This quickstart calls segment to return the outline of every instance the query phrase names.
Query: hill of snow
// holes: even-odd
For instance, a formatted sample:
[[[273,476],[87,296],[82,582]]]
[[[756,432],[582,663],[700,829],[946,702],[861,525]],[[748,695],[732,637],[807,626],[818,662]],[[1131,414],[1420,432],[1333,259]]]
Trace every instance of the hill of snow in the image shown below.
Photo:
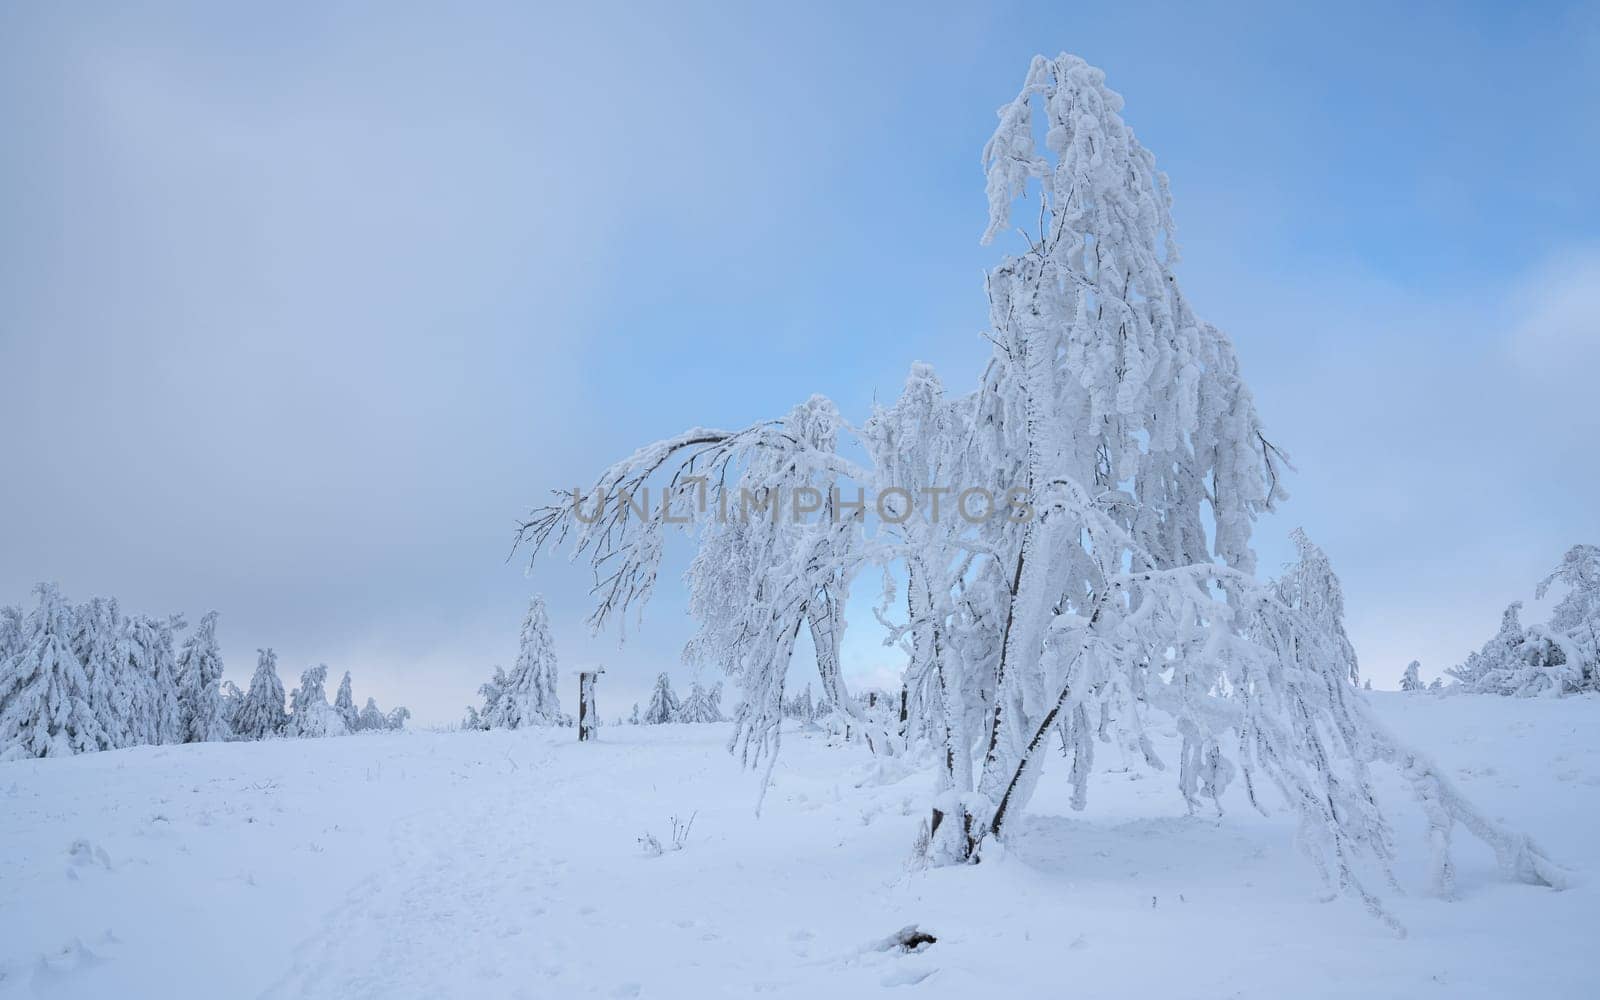
[[[1457,901],[1428,896],[1422,815],[1397,782],[1382,785],[1397,834],[1399,889],[1386,894],[1410,936],[1399,940],[1347,898],[1331,900],[1293,844],[1288,815],[1261,818],[1231,791],[1223,815],[1186,816],[1172,775],[1125,767],[1114,747],[1103,751],[1088,812],[1072,813],[1064,761],[1050,764],[1025,828],[979,866],[921,871],[909,864],[912,841],[929,808],[932,783],[926,769],[830,744],[820,732],[789,732],[760,818],[755,815],[759,780],[724,753],[726,726],[606,727],[598,744],[576,744],[573,729],[374,735],[338,739],[144,748],[0,765],[0,997],[725,997],[914,996],[1071,995],[1076,997],[1593,996],[1592,938],[1600,903],[1587,872],[1589,839],[1600,824],[1600,700],[1368,695],[1396,732],[1435,756],[1486,811],[1532,833],[1576,877],[1564,893],[1502,881],[1486,848],[1459,837]],[[910,954],[885,941],[913,923],[938,940]],[[671,849],[671,818],[694,819],[681,851]],[[646,832],[668,847],[657,857],[640,848]]]

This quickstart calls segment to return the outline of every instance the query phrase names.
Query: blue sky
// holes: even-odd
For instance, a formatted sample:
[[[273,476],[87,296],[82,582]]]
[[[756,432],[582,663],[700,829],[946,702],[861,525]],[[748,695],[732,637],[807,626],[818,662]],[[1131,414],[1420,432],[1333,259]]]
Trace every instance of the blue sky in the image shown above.
[[[1234,339],[1268,427],[1298,463],[1289,503],[1257,531],[1264,569],[1287,558],[1286,532],[1304,524],[1346,580],[1351,630],[1368,673],[1389,687],[1413,656],[1430,676],[1478,645],[1570,543],[1599,541],[1600,371],[1600,5],[1243,5],[603,5],[207,5],[83,4],[0,7],[0,421],[9,439],[0,507],[0,600],[21,601],[39,578],[151,612],[220,610],[230,677],[246,678],[257,646],[275,645],[286,675],[318,661],[355,672],[357,694],[410,703],[421,721],[454,720],[494,662],[510,662],[526,595],[545,591],[567,664],[608,663],[607,715],[626,710],[659,668],[673,669],[688,623],[667,586],[626,648],[583,632],[582,574],[562,562],[506,562],[512,520],[528,505],[647,440],[693,424],[742,424],[821,391],[858,417],[924,359],[955,388],[971,384],[984,358],[984,208],[978,151],[1035,52],[1074,51],[1106,69],[1134,129],[1172,178],[1187,296]],[[861,622],[850,648],[853,670],[874,677],[893,664]]]

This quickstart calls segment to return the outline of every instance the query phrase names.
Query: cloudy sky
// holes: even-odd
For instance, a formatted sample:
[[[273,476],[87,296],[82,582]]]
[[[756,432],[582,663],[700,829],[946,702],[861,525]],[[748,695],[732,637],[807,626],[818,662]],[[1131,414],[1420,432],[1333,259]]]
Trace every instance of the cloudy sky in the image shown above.
[[[527,596],[546,593],[565,666],[608,665],[603,712],[621,713],[677,655],[689,627],[672,577],[626,646],[583,630],[585,575],[563,561],[506,560],[516,515],[646,440],[695,424],[740,425],[821,391],[852,415],[897,390],[912,360],[932,361],[954,388],[972,383],[985,354],[982,144],[1035,52],[1073,51],[1106,68],[1132,125],[1173,179],[1188,298],[1233,336],[1268,426],[1297,462],[1290,503],[1257,532],[1264,568],[1287,558],[1286,532],[1301,524],[1328,550],[1347,585],[1351,630],[1368,673],[1389,687],[1413,656],[1430,676],[1480,643],[1571,542],[1600,542],[1600,195],[1600,6],[1589,4],[1248,5],[1051,4],[646,5],[4,4],[0,21],[0,601],[20,602],[41,578],[150,612],[219,610],[230,677],[246,680],[258,646],[276,646],[286,675],[318,661],[355,673],[357,695],[410,704],[421,723],[454,721],[494,663],[510,663]],[[864,679],[894,668],[860,622],[849,668]]]

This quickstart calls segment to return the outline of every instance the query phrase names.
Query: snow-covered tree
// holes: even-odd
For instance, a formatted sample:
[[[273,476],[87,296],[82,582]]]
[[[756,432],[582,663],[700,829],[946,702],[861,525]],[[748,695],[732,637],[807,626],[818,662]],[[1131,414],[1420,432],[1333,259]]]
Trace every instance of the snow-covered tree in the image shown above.
[[[369,697],[359,714],[355,730],[360,731],[379,731],[387,728],[387,718],[379,708],[374,698]]]
[[[632,725],[641,725],[641,715],[639,705],[634,703],[630,714],[627,720],[627,724]]]
[[[1302,528],[1291,531],[1291,538],[1301,557],[1277,582],[1278,597],[1286,605],[1297,610],[1306,616],[1340,648],[1340,656],[1348,661],[1351,667],[1349,681],[1358,687],[1361,683],[1356,653],[1343,626],[1344,602],[1341,584],[1324,551],[1311,541]]]
[[[225,679],[221,682],[219,692],[219,705],[218,712],[220,721],[228,739],[236,738],[237,734],[232,732],[232,720],[236,717],[245,697],[244,692],[240,690],[234,682]]]
[[[1407,665],[1400,682],[1400,690],[1404,692],[1415,692],[1423,690],[1424,686],[1419,677],[1420,661],[1414,660]]]
[[[388,730],[397,731],[404,729],[406,722],[412,717],[409,709],[405,707],[397,707],[389,712],[385,718],[384,728]]]
[[[347,670],[343,675],[337,691],[334,703],[334,708],[341,718],[346,732],[356,732],[359,728],[359,714],[354,704],[353,697],[351,675]]]
[[[124,640],[124,626],[115,600],[96,597],[75,609],[73,647],[89,679],[89,702],[102,731],[102,750],[123,747],[146,741],[135,737],[136,724],[132,716],[136,691],[145,689],[142,678],[130,675],[130,661]]]
[[[742,691],[731,748],[750,764],[778,754],[786,677],[800,628],[809,628],[825,699],[877,753],[894,753],[903,738],[863,712],[838,681],[838,657],[849,588],[865,570],[882,573],[878,620],[907,653],[908,734],[930,733],[938,750],[940,790],[926,838],[933,861],[965,862],[1010,833],[1033,793],[1052,731],[1068,740],[1081,803],[1095,738],[1132,746],[1159,771],[1147,720],[1164,716],[1182,737],[1177,785],[1192,809],[1238,780],[1255,805],[1264,780],[1299,816],[1302,842],[1332,881],[1382,911],[1356,873],[1360,855],[1386,863],[1390,835],[1367,776],[1371,762],[1393,763],[1427,802],[1436,845],[1457,820],[1493,844],[1512,875],[1552,883],[1561,877],[1536,849],[1475,813],[1433,768],[1382,730],[1352,689],[1358,666],[1342,625],[1342,596],[1325,556],[1300,534],[1301,560],[1277,581],[1257,582],[1251,538],[1255,518],[1281,501],[1286,458],[1267,439],[1229,338],[1197,316],[1176,282],[1177,251],[1166,179],[1119,115],[1123,104],[1096,68],[1065,55],[1037,59],[985,151],[990,209],[986,240],[1008,230],[1011,203],[1031,189],[1039,197],[1038,229],[988,274],[992,354],[973,393],[951,396],[927,365],[915,365],[899,398],[855,428],[822,396],[736,432],[696,428],[645,447],[531,516],[518,536],[538,551],[570,539],[596,570],[594,626],[646,603],[653,590],[667,530],[680,523],[699,545],[688,576],[690,609],[699,627],[687,655],[736,677]],[[644,721],[670,719],[663,674]]]
[[[1553,610],[1548,624],[1538,630],[1538,635],[1559,650],[1560,670],[1555,682],[1563,693],[1600,690],[1600,545],[1576,545],[1565,554],[1561,564],[1538,584],[1535,597],[1544,600],[1553,585],[1564,585],[1568,590]],[[1547,653],[1547,658],[1553,661],[1559,658]]]
[[[0,761],[30,757],[63,756],[100,749],[107,739],[91,706],[89,679],[73,648],[72,610],[53,584],[40,584],[35,590],[39,603],[20,626],[9,612],[0,629],[17,633],[0,640],[12,647],[9,657],[0,663]]]
[[[16,606],[0,606],[0,663],[4,663],[22,647],[23,612]]]
[[[643,717],[642,723],[652,725],[670,723],[679,721],[680,703],[672,689],[668,675],[663,672],[659,674]]]
[[[285,731],[288,736],[314,738],[345,735],[347,731],[342,717],[328,702],[325,690],[327,666],[319,665],[303,672],[300,686],[290,694],[290,711]]]
[[[785,700],[784,713],[787,717],[803,722],[811,722],[816,713],[816,709],[811,684],[807,683],[803,691]]]
[[[485,729],[494,728],[491,720],[503,714],[500,707],[505,700],[510,681],[502,666],[496,665],[490,680],[479,686],[479,692],[483,699],[483,707],[481,711],[471,706],[467,708],[468,713],[463,723],[463,728],[474,729]]]
[[[285,691],[276,671],[277,658],[274,650],[268,648],[258,650],[258,663],[247,692],[232,721],[232,729],[238,737],[244,739],[260,739],[283,734],[286,726]]]
[[[167,744],[184,742],[184,732],[180,707],[174,632],[184,626],[180,616],[159,619],[144,615],[133,615],[125,620],[123,630],[125,668],[121,683],[129,686],[132,696],[129,710],[134,744]]]
[[[720,707],[721,687],[719,683],[708,687],[695,680],[691,684],[690,692],[683,700],[673,721],[688,723],[710,723],[726,721]]]
[[[185,742],[200,742],[226,739],[229,732],[222,710],[220,685],[223,665],[216,637],[217,612],[213,611],[203,616],[193,632],[185,640],[176,664],[181,726]]]
[[[497,671],[494,681],[483,689],[486,699],[481,718],[486,728],[516,728],[532,725],[570,725],[572,721],[561,712],[557,688],[558,665],[553,647],[545,604],[541,595],[532,598],[521,630],[519,657],[508,676]]]
[[[1502,678],[1520,673],[1522,661],[1521,650],[1526,641],[1526,631],[1520,620],[1521,602],[1514,602],[1505,609],[1499,630],[1480,650],[1469,655],[1464,662],[1445,671],[1465,690],[1484,693],[1502,693],[1497,686]]]

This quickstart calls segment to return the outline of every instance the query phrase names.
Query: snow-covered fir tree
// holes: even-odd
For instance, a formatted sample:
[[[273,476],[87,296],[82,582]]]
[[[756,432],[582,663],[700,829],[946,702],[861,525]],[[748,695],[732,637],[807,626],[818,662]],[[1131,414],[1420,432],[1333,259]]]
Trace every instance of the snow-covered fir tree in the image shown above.
[[[1561,695],[1600,690],[1600,547],[1580,544],[1569,549],[1558,567],[1538,583],[1535,596],[1544,600],[1554,587],[1565,587],[1565,594],[1553,609],[1549,623],[1524,626],[1521,620],[1522,602],[1514,602],[1505,610],[1498,632],[1462,663],[1447,670],[1457,689],[1469,692],[1519,696]]]
[[[231,722],[233,731],[241,739],[261,739],[284,734],[287,719],[285,708],[285,690],[277,674],[277,659],[274,650],[267,648],[258,650],[258,663],[247,692]]]
[[[100,749],[107,741],[91,705],[89,679],[73,648],[73,624],[71,608],[54,585],[41,583],[36,589],[37,606],[19,626],[12,620],[0,625],[8,632],[15,627],[16,634],[1,640],[14,647],[8,658],[0,663],[0,761],[32,757],[61,756]]]
[[[343,675],[335,697],[334,708],[343,722],[346,732],[356,732],[359,727],[359,713],[354,704],[351,674],[347,670]]]
[[[393,731],[403,730],[411,715],[409,708],[403,707],[397,707],[386,714],[384,728]]]
[[[374,698],[369,697],[359,713],[355,729],[362,732],[383,730],[387,728],[387,719],[385,715],[379,708]]]
[[[497,667],[492,681],[480,688],[486,700],[475,727],[488,728],[518,728],[524,726],[571,725],[571,720],[561,712],[557,688],[558,665],[551,638],[548,618],[543,597],[536,594],[531,601],[521,629],[519,655],[509,675]]]
[[[709,686],[702,685],[699,680],[693,680],[688,694],[683,700],[673,721],[688,723],[710,723],[726,721],[720,709],[721,684],[717,683]]]
[[[1255,518],[1284,500],[1285,456],[1268,440],[1228,337],[1198,316],[1176,281],[1177,248],[1166,179],[1121,117],[1122,101],[1097,69],[1066,55],[1036,59],[984,153],[990,209],[985,241],[1011,230],[1011,203],[1032,192],[1039,227],[988,274],[991,355],[974,392],[952,396],[926,365],[914,365],[899,399],[854,427],[822,396],[737,431],[695,428],[640,449],[561,501],[535,510],[518,535],[537,552],[567,541],[596,568],[594,627],[639,608],[652,594],[667,532],[680,523],[699,546],[688,575],[690,609],[700,626],[688,654],[737,678],[742,694],[731,748],[747,763],[772,765],[780,747],[786,675],[800,628],[809,628],[825,697],[875,753],[896,753],[904,738],[863,715],[837,682],[843,602],[862,571],[881,571],[884,597],[876,618],[911,656],[903,681],[915,713],[906,732],[933,734],[941,786],[925,841],[934,862],[970,861],[1013,829],[1035,789],[1051,732],[1085,730],[1134,748],[1159,771],[1147,725],[1163,716],[1183,737],[1177,786],[1192,808],[1238,779],[1254,804],[1265,782],[1299,817],[1302,843],[1332,882],[1382,913],[1354,863],[1363,855],[1385,866],[1390,836],[1367,774],[1373,761],[1395,765],[1429,805],[1433,843],[1444,846],[1455,821],[1489,841],[1512,876],[1555,884],[1562,876],[1533,845],[1477,814],[1426,760],[1390,737],[1352,688],[1358,665],[1343,630],[1338,584],[1320,551],[1301,544],[1301,560],[1278,581],[1258,582],[1251,539]],[[816,518],[726,516],[751,497],[779,504],[805,497]],[[983,516],[933,515],[948,483],[975,497]],[[838,498],[876,496],[879,518],[865,519]],[[656,485],[662,496],[641,518],[626,502]]]
[[[672,689],[668,673],[662,672],[658,676],[650,699],[646,707],[642,720],[644,724],[653,725],[670,723],[678,721],[681,704]]]
[[[19,607],[12,605],[0,606],[0,664],[4,662],[21,648],[23,620],[23,614]]]
[[[1553,609],[1549,623],[1534,628],[1535,637],[1554,647],[1545,655],[1556,669],[1551,684],[1562,694],[1600,690],[1600,546],[1583,544],[1572,547],[1564,556],[1561,564],[1537,585],[1535,596],[1543,601],[1554,586],[1565,586],[1566,593]]]
[[[506,691],[510,682],[502,666],[496,665],[490,680],[479,686],[479,692],[483,700],[483,710],[468,706],[462,728],[473,729],[487,729],[492,728],[490,720],[504,700]]]
[[[180,724],[185,742],[201,742],[227,739],[229,731],[222,704],[220,687],[223,665],[216,636],[217,612],[211,611],[202,617],[193,632],[185,639],[176,664],[179,695]]]
[[[786,700],[784,706],[784,714],[788,717],[803,722],[811,722],[816,715],[817,709],[813,696],[812,685],[808,682],[804,689]]]
[[[233,681],[225,679],[220,683],[219,698],[219,717],[228,733],[228,739],[237,738],[237,734],[232,732],[232,721],[237,715],[245,696]]]
[[[1420,661],[1413,660],[1407,666],[1400,681],[1400,690],[1404,692],[1415,692],[1423,690],[1424,686],[1419,677]]]
[[[634,703],[630,714],[627,720],[627,724],[632,725],[641,725],[641,715],[639,705]]]
[[[128,653],[124,640],[124,626],[115,600],[95,597],[74,610],[74,649],[88,676],[90,688],[89,701],[101,728],[103,739],[101,749],[124,747],[147,741],[136,737],[136,732],[148,727],[136,724],[132,716],[136,692],[144,689],[142,678],[132,675]]]
[[[285,733],[293,737],[317,738],[346,735],[344,720],[328,701],[325,691],[327,665],[318,665],[303,672],[300,685],[290,696],[290,708]]]
[[[132,693],[130,712],[134,744],[166,744],[183,742],[184,734],[179,699],[174,631],[182,626],[182,619],[176,616],[160,619],[145,615],[133,615],[126,619],[122,628],[125,670],[121,682],[129,686]]]

